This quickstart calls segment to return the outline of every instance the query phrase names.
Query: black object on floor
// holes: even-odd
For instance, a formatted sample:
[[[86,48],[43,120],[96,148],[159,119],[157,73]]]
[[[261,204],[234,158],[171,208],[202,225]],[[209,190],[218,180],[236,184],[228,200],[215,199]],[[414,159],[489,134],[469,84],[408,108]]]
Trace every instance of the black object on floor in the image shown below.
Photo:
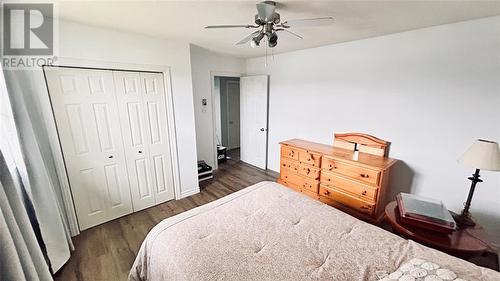
[[[199,182],[213,178],[213,171],[212,167],[205,163],[205,161],[201,160],[202,161],[198,161],[198,176]]]
[[[226,151],[227,153],[227,148],[223,146],[217,145],[217,155],[218,163],[221,163],[226,161],[227,160],[227,156]]]

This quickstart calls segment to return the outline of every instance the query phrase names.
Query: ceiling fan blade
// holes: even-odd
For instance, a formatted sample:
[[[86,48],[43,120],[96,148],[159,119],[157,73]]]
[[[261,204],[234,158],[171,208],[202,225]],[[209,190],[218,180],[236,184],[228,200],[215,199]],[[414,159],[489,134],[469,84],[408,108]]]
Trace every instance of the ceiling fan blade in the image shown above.
[[[282,23],[283,26],[293,27],[300,26],[313,26],[324,25],[333,24],[334,22],[334,18],[332,17],[320,17],[316,18],[301,19],[293,20],[289,20]]]
[[[207,29],[211,29],[224,28],[255,28],[259,26],[251,25],[210,25],[203,28]]]
[[[300,39],[302,39],[304,38],[300,35],[296,33],[290,31],[286,29],[276,29],[276,31],[284,31]]]
[[[272,4],[266,3],[265,1],[257,4],[256,3],[256,7],[258,12],[258,16],[261,20],[268,21],[271,19],[275,11],[276,6]]]
[[[244,44],[248,42],[260,33],[261,32],[260,30],[258,31],[253,32],[247,36],[236,43],[236,45],[240,45]]]

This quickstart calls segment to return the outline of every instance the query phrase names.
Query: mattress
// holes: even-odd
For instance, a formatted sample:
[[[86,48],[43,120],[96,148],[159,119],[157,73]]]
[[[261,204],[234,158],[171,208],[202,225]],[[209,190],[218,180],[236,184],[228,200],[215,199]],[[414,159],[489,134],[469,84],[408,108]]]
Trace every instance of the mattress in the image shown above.
[[[359,220],[325,204],[273,182],[261,182],[215,201],[164,220],[153,228],[144,241],[139,251],[129,276],[129,281],[184,280],[350,280],[378,280],[378,273],[394,271],[403,263],[415,257],[434,262],[453,271],[463,278],[469,280],[500,280],[500,273],[478,266],[397,236],[387,231]]]

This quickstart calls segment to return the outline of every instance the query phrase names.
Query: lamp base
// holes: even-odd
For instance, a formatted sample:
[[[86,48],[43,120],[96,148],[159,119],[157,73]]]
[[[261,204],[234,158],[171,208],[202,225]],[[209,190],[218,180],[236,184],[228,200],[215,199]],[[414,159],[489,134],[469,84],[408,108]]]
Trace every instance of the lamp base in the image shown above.
[[[474,227],[476,224],[470,215],[462,213],[461,214],[453,213],[452,211],[452,216],[456,223],[459,228]]]
[[[475,226],[475,223],[471,217],[469,211],[471,204],[472,199],[476,185],[479,182],[483,182],[480,178],[480,169],[476,169],[474,174],[470,177],[467,179],[471,180],[471,185],[467,199],[467,200],[464,205],[464,208],[461,214],[457,214],[453,213],[453,217],[458,226],[458,227],[462,228],[467,227],[471,227]]]

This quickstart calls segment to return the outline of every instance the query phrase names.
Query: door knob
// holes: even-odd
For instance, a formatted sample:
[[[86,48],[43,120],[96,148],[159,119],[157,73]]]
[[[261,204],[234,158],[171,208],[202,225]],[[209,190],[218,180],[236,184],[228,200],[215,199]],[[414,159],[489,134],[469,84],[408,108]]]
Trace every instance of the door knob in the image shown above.
[[[260,131],[265,131],[265,129],[264,128],[260,128]]]
[[[139,149],[138,153],[142,153],[141,149],[140,151]]]

